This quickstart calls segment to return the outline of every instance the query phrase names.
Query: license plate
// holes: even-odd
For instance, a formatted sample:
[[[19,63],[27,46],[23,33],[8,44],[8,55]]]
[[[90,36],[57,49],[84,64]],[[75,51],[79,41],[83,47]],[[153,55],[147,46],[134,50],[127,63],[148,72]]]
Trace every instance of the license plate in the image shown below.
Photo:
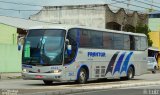
[[[36,78],[43,78],[43,76],[38,75],[36,76],[34,77]]]

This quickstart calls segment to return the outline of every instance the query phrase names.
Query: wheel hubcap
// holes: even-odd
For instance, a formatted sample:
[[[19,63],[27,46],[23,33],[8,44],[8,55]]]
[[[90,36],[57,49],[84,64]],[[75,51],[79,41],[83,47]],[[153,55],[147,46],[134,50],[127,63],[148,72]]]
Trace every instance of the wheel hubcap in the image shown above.
[[[80,76],[81,81],[84,81],[86,76],[85,77],[85,73],[83,71],[82,73],[81,71]]]
[[[131,69],[129,72],[129,78],[131,79],[133,75]]]

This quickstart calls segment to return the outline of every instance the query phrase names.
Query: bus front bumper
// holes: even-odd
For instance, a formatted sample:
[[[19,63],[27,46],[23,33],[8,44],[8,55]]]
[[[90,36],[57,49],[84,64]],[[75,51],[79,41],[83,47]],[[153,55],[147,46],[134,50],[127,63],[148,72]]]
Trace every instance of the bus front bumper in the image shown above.
[[[62,81],[62,74],[60,73],[55,74],[53,73],[34,73],[22,72],[22,78],[26,80],[49,80],[58,81]]]

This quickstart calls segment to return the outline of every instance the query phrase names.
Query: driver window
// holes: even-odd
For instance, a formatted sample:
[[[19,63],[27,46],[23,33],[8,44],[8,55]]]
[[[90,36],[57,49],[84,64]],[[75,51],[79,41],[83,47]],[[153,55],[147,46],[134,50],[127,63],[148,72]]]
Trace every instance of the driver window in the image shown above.
[[[69,41],[69,43],[66,43],[65,46],[65,64],[67,64],[73,61],[76,55],[77,49],[78,51],[77,46],[78,48],[77,39],[77,31],[76,30],[78,29],[73,29],[69,30],[67,37],[67,38]],[[67,45],[71,45],[72,50],[70,55],[67,54]]]

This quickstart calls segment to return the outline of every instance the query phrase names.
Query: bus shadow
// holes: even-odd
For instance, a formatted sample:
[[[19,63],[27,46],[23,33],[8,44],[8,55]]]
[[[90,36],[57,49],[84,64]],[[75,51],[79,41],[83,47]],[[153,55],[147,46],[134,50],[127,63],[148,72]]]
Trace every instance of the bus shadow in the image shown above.
[[[114,83],[125,81],[138,81],[143,79],[133,79],[129,80],[123,79],[99,79],[97,80],[90,81],[87,83],[111,83],[116,82]]]
[[[28,84],[26,85],[35,86],[78,86],[76,87],[80,86],[84,86],[91,85],[97,83],[101,83],[99,84],[106,83],[110,83],[114,84],[115,81],[115,84],[120,83],[123,81],[129,81],[127,82],[132,81],[130,82],[135,81],[139,81],[143,79],[133,79],[129,80],[121,79],[98,79],[96,80],[91,80],[89,81],[85,84],[79,84],[75,82],[53,82],[53,83],[49,85],[45,85],[42,81],[42,84]]]

